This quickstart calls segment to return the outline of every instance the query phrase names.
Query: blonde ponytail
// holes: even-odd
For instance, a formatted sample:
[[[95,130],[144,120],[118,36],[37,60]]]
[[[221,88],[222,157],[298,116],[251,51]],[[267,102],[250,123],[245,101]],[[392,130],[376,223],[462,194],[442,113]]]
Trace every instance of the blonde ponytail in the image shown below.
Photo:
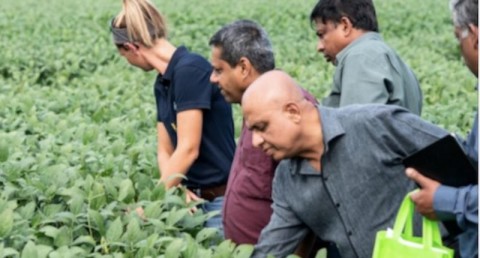
[[[137,42],[141,43],[147,47],[152,47],[156,39],[166,37],[167,32],[166,29],[165,19],[149,0],[123,0],[123,8],[113,21],[112,26],[114,28],[125,28],[130,42]]]

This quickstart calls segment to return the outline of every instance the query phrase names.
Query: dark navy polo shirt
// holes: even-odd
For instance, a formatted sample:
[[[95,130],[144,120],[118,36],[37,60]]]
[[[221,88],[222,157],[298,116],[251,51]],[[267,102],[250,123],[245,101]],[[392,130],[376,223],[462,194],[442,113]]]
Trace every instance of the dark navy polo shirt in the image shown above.
[[[163,76],[158,74],[154,87],[154,91],[157,107],[157,121],[164,124],[175,149],[177,145],[177,135],[176,131],[177,125],[176,117],[178,112],[194,109],[201,109],[203,113],[203,124],[199,155],[187,173],[187,179],[182,182],[190,188],[218,186],[227,182],[230,168],[235,149],[233,120],[231,106],[221,94],[219,88],[209,82],[212,67],[209,62],[199,55],[190,52],[183,46],[176,50]]]

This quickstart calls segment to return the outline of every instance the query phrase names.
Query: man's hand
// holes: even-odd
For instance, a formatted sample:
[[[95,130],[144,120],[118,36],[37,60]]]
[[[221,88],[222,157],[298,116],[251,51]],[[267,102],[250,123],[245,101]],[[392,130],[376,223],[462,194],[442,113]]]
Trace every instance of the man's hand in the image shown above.
[[[199,201],[203,199],[201,198],[194,193],[188,189],[186,189],[186,202],[187,204],[191,202],[192,201]],[[196,212],[197,208],[196,207],[192,207],[190,211],[192,213]]]
[[[432,220],[436,220],[436,215],[433,206],[434,195],[437,189],[440,185],[440,183],[436,181],[424,176],[414,169],[412,168],[406,168],[406,175],[411,179],[420,185],[421,189],[410,195],[410,197],[416,206],[416,210],[424,216]]]

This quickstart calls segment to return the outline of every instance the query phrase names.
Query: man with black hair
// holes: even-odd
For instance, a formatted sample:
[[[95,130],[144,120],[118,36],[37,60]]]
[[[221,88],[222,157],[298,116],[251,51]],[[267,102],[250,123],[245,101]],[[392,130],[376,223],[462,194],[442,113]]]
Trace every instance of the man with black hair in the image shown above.
[[[313,9],[310,16],[310,20],[315,27],[318,38],[317,50],[323,54],[327,62],[332,62],[336,67],[331,94],[323,100],[322,104],[331,107],[340,107],[352,104],[364,104],[369,103],[392,104],[401,106],[420,116],[422,105],[422,93],[417,80],[413,72],[390,47],[386,45],[378,32],[378,27],[374,5],[371,0],[320,0]]]
[[[225,234],[225,238],[231,240],[237,244],[256,244],[261,231],[269,222],[272,212],[272,200],[271,196],[273,176],[278,163],[259,149],[252,146],[252,135],[243,124],[231,169],[226,191],[222,216]],[[228,102],[240,104],[243,94],[252,83],[262,74],[275,69],[275,60],[272,45],[265,30],[256,22],[249,20],[238,20],[221,27],[210,39],[209,44],[212,48],[211,55],[211,62],[213,69],[210,80],[220,88],[223,95]],[[313,103],[317,103],[315,98],[303,89],[304,97]],[[308,251],[308,242],[298,248],[297,255]]]

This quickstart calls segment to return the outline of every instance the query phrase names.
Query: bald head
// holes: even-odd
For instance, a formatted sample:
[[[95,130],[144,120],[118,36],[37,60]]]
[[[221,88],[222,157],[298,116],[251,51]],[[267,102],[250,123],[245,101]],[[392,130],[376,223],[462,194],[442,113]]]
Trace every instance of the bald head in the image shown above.
[[[242,108],[247,109],[258,104],[265,108],[265,107],[274,108],[289,102],[296,102],[304,99],[302,92],[293,79],[286,73],[282,71],[274,70],[265,73],[255,80],[248,88],[245,92],[242,98]]]
[[[281,71],[270,71],[262,75],[253,82],[247,89],[243,95],[242,102],[242,110],[247,128],[252,131],[252,145],[260,148],[267,154],[278,160],[308,153],[313,149],[314,155],[318,156],[317,143],[321,141],[320,125],[317,110],[314,104],[306,100],[301,89],[289,75]]]

